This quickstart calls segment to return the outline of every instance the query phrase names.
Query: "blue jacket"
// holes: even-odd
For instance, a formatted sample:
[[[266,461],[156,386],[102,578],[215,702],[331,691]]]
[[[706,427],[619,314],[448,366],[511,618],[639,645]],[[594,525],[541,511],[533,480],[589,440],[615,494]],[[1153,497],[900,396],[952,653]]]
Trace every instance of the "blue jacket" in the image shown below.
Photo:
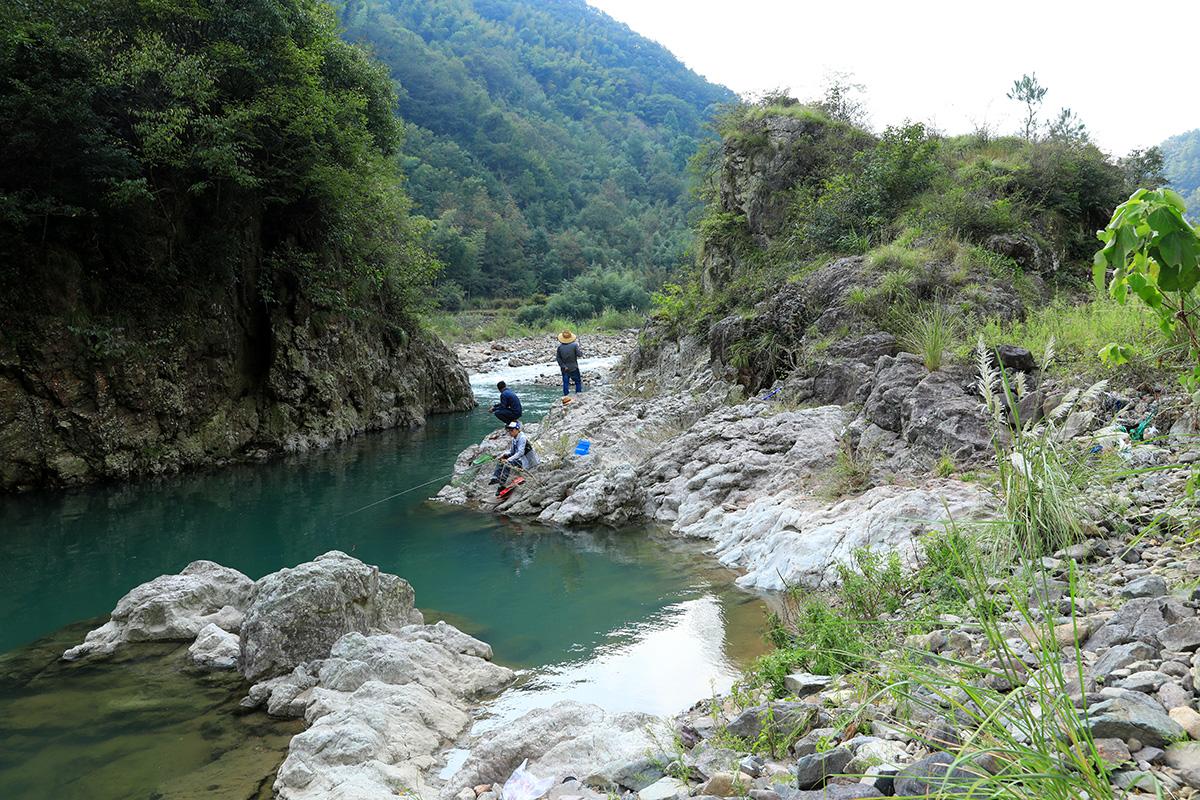
[[[510,409],[518,416],[522,414],[522,405],[516,393],[510,388],[506,388],[500,394],[500,402],[497,408]]]

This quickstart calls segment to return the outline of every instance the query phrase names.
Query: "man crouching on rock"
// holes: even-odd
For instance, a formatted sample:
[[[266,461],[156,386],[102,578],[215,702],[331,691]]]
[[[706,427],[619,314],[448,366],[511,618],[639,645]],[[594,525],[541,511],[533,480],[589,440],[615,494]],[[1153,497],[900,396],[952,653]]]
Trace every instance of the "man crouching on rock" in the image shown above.
[[[507,453],[498,457],[498,462],[489,485],[498,484],[496,493],[498,497],[507,483],[513,466],[523,470],[529,470],[538,465],[538,459],[536,453],[522,429],[520,422],[514,421],[506,424],[506,429],[511,438],[509,449]]]

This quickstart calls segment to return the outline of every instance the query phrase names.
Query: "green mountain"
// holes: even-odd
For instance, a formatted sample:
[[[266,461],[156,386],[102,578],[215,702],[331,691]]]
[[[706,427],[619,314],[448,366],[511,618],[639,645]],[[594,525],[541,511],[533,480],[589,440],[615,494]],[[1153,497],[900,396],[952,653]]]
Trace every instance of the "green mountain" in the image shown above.
[[[1164,157],[1165,173],[1171,186],[1182,194],[1187,202],[1190,214],[1193,220],[1200,220],[1200,128],[1168,138],[1160,147]]]
[[[347,39],[368,45],[391,72],[399,97],[399,114],[406,124],[403,165],[415,211],[435,221],[430,242],[446,267],[439,292],[444,304],[453,307],[465,296],[522,296],[556,289],[562,281],[592,270],[630,270],[641,276],[661,276],[680,262],[689,246],[688,213],[692,206],[685,176],[686,164],[707,134],[704,125],[716,105],[734,100],[733,93],[694,74],[663,48],[579,0],[343,0],[338,9]]]

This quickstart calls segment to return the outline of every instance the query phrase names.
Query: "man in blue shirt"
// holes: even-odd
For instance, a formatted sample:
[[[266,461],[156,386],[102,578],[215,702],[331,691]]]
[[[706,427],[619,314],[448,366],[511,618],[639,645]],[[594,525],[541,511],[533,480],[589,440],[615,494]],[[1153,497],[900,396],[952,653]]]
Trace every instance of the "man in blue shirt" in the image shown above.
[[[521,417],[522,411],[521,403],[516,393],[507,387],[505,381],[500,381],[497,385],[500,395],[499,403],[492,406],[491,411],[502,423],[508,424],[516,421]]]

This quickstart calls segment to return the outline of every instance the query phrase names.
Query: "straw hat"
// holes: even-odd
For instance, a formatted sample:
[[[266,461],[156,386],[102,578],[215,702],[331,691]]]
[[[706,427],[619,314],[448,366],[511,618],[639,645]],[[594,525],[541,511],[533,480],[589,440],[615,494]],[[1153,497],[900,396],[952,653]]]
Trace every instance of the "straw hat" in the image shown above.
[[[564,344],[568,344],[576,340],[576,336],[569,330],[563,330],[558,336],[559,341]]]

